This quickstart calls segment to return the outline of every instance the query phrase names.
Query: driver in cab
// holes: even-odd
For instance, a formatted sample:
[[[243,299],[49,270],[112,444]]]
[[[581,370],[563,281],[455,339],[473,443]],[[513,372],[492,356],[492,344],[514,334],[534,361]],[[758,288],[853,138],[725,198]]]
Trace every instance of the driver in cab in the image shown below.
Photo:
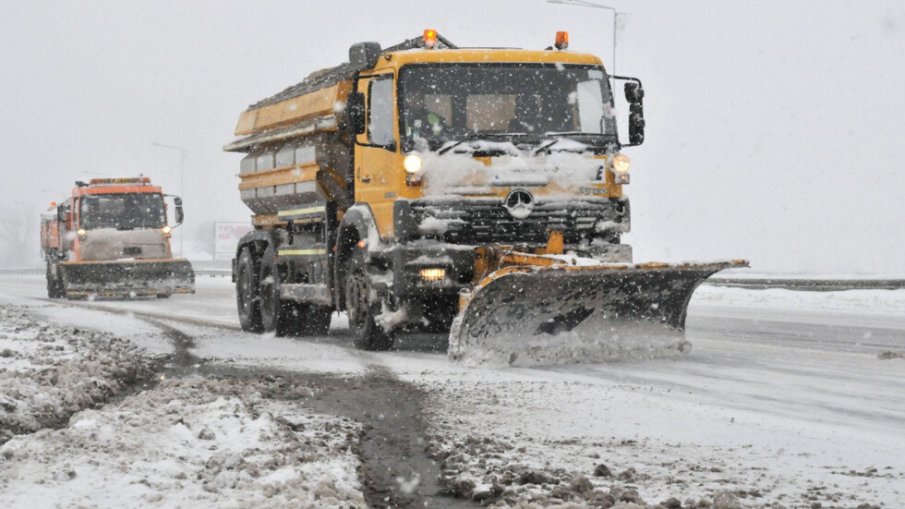
[[[413,139],[438,138],[442,136],[446,133],[448,124],[445,118],[425,105],[425,96],[416,93],[406,96],[405,101],[405,135]]]

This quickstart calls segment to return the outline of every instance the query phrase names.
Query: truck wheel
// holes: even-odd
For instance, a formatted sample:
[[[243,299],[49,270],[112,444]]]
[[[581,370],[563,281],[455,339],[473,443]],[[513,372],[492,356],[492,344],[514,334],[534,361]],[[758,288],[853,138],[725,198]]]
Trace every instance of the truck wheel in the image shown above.
[[[285,301],[280,298],[280,277],[276,261],[274,246],[268,246],[262,257],[259,276],[259,296],[261,321],[264,332],[273,332],[280,336],[292,334],[295,322],[298,318],[299,313],[295,308],[297,304],[289,301]]]
[[[393,340],[376,322],[375,318],[380,312],[380,302],[371,302],[372,291],[370,280],[367,275],[363,254],[357,249],[350,257],[348,262],[345,281],[345,302],[354,344],[358,349],[373,350],[387,350],[392,346]]]
[[[51,263],[47,261],[46,270],[47,290],[48,298],[55,299],[64,297],[63,285],[59,275],[55,274]]]
[[[248,247],[241,249],[237,262],[236,275],[236,294],[239,319],[242,330],[250,332],[263,332],[258,291],[258,280],[253,255]]]

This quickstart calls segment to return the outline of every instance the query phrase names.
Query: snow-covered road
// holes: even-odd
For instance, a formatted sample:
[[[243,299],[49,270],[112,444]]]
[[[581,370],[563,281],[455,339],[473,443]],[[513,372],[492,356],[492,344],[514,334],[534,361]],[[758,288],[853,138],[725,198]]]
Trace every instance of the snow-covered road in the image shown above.
[[[408,388],[380,384],[378,405],[345,408],[310,402],[316,416],[334,414],[358,422],[366,428],[387,418],[403,399],[418,403],[405,411],[423,413],[424,424],[406,437],[421,441],[438,464],[439,484],[418,479],[431,467],[414,460],[409,471],[390,481],[399,492],[421,494],[434,505],[453,504],[449,499],[429,498],[438,488],[458,496],[505,505],[527,500],[543,506],[566,502],[607,507],[615,502],[657,504],[674,496],[683,508],[709,501],[716,506],[857,507],[861,503],[905,507],[905,358],[905,291],[803,293],[778,290],[755,291],[701,287],[691,304],[687,335],[695,349],[684,359],[540,368],[465,368],[446,361],[442,338],[414,338],[389,353],[360,352],[351,348],[343,317],[335,316],[330,336],[313,340],[250,335],[238,330],[232,286],[226,278],[199,277],[197,294],[158,301],[46,302],[42,276],[0,276],[0,304],[18,304],[53,324],[99,329],[130,340],[154,355],[173,352],[172,331],[191,340],[184,347],[203,367],[182,376],[206,378],[235,370],[271,371],[290,380],[295,372],[347,380],[395,380]],[[0,504],[25,505],[32,483],[42,481],[43,489],[58,487],[61,505],[84,503],[86,499],[67,498],[66,478],[41,478],[40,453],[0,459]],[[108,422],[115,415],[87,416],[75,415],[66,429],[16,437],[0,451],[52,449],[81,421]],[[173,491],[162,488],[142,499],[142,504],[174,505]],[[206,412],[231,402],[200,398],[194,419],[208,419]],[[355,483],[344,482],[343,500],[355,500]],[[342,456],[330,463],[354,468],[356,459]],[[128,397],[109,412],[132,411]],[[108,507],[108,498],[96,498],[93,503]],[[263,489],[263,484],[250,483],[248,490]],[[279,475],[299,475],[290,468]],[[189,390],[177,383],[173,391]]]

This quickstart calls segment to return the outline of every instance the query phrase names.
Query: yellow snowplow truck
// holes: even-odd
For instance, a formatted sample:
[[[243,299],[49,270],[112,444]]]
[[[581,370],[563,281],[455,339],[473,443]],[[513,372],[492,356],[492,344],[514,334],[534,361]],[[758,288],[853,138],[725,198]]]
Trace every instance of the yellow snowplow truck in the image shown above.
[[[747,264],[741,260],[704,264],[632,263],[632,250],[620,237],[630,229],[630,206],[622,188],[629,183],[630,160],[621,149],[644,142],[643,91],[640,80],[610,75],[596,56],[566,51],[567,33],[558,33],[555,46],[542,50],[459,48],[431,29],[422,36],[385,49],[372,41],[351,46],[348,63],[311,73],[304,81],[253,105],[240,115],[235,139],[224,150],[248,154],[240,161],[240,198],[253,211],[253,231],[240,240],[232,268],[242,329],[301,335],[325,334],[333,311],[346,311],[356,346],[381,351],[407,332],[450,332],[449,353],[454,360],[516,364],[582,362],[686,351],[683,333],[687,305],[695,288],[714,271]],[[619,140],[611,83],[622,83],[629,106],[627,143]]]

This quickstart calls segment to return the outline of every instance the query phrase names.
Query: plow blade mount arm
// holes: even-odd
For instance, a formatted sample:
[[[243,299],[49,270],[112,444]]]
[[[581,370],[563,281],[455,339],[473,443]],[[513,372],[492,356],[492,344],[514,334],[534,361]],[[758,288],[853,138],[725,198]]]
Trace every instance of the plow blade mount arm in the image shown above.
[[[712,274],[726,268],[748,266],[745,260],[726,262],[670,265],[659,263],[628,265],[621,264],[580,266],[556,265],[547,267],[519,266],[506,267],[488,275],[468,296],[453,324],[449,340],[449,357],[470,364],[534,365],[601,362],[616,360],[674,356],[690,351],[690,344],[684,340],[684,329],[688,303],[696,287]]]

